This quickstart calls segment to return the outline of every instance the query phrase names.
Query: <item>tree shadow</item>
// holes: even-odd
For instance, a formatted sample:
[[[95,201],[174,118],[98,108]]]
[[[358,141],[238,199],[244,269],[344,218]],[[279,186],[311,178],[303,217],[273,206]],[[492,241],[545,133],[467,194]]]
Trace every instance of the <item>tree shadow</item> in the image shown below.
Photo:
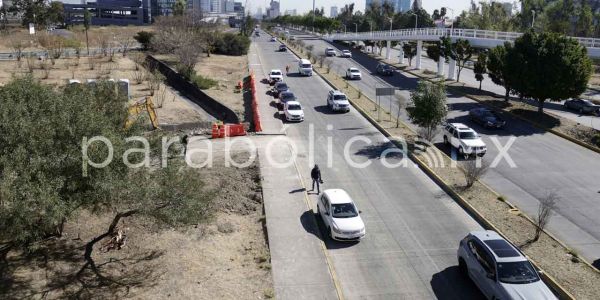
[[[62,238],[43,242],[35,252],[29,253],[15,250],[8,257],[0,275],[0,298],[5,299],[34,298],[100,298],[104,299],[126,297],[133,287],[147,288],[155,285],[161,274],[151,267],[148,263],[162,256],[163,252],[155,251],[149,251],[134,255],[127,255],[126,251],[120,252],[116,251],[109,255],[95,254],[96,267],[101,276],[87,266],[83,248],[86,242]],[[42,275],[42,284],[37,280],[31,278],[41,278],[37,275]]]
[[[252,102],[252,92],[248,89],[249,90],[244,90],[243,94],[244,110],[244,122],[248,122],[252,124],[252,127],[254,127],[253,121],[254,121],[253,117]]]
[[[369,159],[380,159],[383,155],[387,158],[393,158],[400,159],[404,158],[404,154],[398,151],[393,151],[385,153],[388,149],[395,148],[397,149],[396,145],[390,141],[382,142],[376,144],[368,145],[355,152],[355,155],[363,156]]]
[[[458,266],[451,266],[433,275],[430,282],[433,291],[437,299],[485,299],[484,296],[470,279],[459,272]]]
[[[596,260],[591,264],[598,270],[600,270],[600,259],[598,259]]]

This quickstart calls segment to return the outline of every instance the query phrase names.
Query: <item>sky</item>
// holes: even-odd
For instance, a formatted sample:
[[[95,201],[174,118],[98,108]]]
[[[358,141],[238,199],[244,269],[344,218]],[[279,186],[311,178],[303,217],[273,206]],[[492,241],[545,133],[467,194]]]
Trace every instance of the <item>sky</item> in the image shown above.
[[[443,6],[454,9],[455,15],[459,15],[461,11],[468,9],[471,0],[422,0],[423,8],[430,13],[432,13],[434,9],[438,9]],[[325,9],[325,14],[329,16],[330,7],[335,6],[342,7],[346,4],[355,3],[355,11],[360,10],[364,12],[366,0],[359,0],[355,1],[349,0],[315,0],[315,4],[317,8],[324,7]],[[312,9],[312,0],[280,0],[281,4],[281,11],[282,13],[290,9],[296,9],[299,14],[304,13]],[[265,8],[269,6],[270,0],[247,0],[251,12],[255,14],[257,7],[263,7],[263,13],[265,12]],[[451,10],[447,13],[451,16]]]

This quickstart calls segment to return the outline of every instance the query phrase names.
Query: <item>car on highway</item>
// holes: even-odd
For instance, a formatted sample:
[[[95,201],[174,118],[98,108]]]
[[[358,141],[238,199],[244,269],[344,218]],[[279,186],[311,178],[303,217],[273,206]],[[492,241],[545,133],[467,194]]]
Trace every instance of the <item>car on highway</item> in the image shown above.
[[[298,71],[300,75],[311,76],[313,75],[313,69],[312,65],[310,61],[306,59],[300,59],[298,65]]]
[[[346,71],[345,77],[348,79],[356,79],[360,80],[362,77],[360,70],[356,68],[352,67],[350,69],[349,67]]]
[[[290,36],[289,40],[291,41],[295,41],[296,39],[296,37],[294,36]]]
[[[340,241],[357,241],[363,238],[366,234],[365,225],[360,215],[360,212],[351,198],[343,189],[326,189],[319,198],[317,204],[317,214],[321,217],[326,228],[331,238]]]
[[[496,112],[487,108],[474,108],[469,111],[469,116],[472,121],[481,125],[487,128],[495,128],[499,129],[504,127],[506,125],[506,121],[501,118]]]
[[[350,50],[342,50],[341,53],[341,55],[339,56],[347,58],[352,58],[352,54]]]
[[[350,104],[346,95],[340,91],[338,90],[331,90],[328,94],[327,101],[327,105],[332,111],[336,112],[343,111],[341,112],[346,112],[350,111]]]
[[[282,109],[286,102],[292,101],[296,101],[297,99],[293,92],[292,92],[288,90],[288,91],[281,92],[278,98],[279,104],[282,107]]]
[[[327,49],[326,47],[325,54],[327,56],[336,56],[337,54],[337,53],[333,48],[329,47]]]
[[[488,299],[558,299],[541,279],[535,268],[519,250],[494,231],[488,230],[486,231],[473,231],[460,241],[457,255],[460,273],[471,279],[475,284]]]
[[[574,110],[580,113],[581,114],[589,114],[600,115],[600,105],[596,105],[590,101],[585,99],[571,99],[564,102],[564,107],[568,109]]]
[[[261,36],[260,35],[259,31],[255,31],[255,36],[257,37]]]
[[[278,51],[283,52],[287,51],[287,46],[283,44],[282,43],[279,47]]]
[[[279,81],[273,86],[272,93],[273,96],[278,98],[279,97],[281,93],[289,91],[289,87],[288,86],[285,82],[281,81]]]
[[[301,105],[300,102],[296,101],[288,101],[284,103],[284,108],[283,110],[286,121],[296,121],[300,122],[304,121],[304,113]]]
[[[486,154],[487,149],[486,145],[479,136],[476,131],[461,123],[448,123],[443,130],[443,138],[444,144],[449,145],[458,150],[458,153],[466,158],[472,155],[482,156]]]
[[[276,42],[278,40],[274,37],[275,36],[271,37],[270,41],[272,42]]]
[[[381,75],[390,76],[392,76],[394,73],[394,69],[393,67],[389,65],[384,63],[379,63],[376,68],[376,72]]]
[[[277,69],[274,69],[269,72],[269,81],[272,85],[273,84],[276,82],[278,82],[283,80],[283,74],[281,70]]]

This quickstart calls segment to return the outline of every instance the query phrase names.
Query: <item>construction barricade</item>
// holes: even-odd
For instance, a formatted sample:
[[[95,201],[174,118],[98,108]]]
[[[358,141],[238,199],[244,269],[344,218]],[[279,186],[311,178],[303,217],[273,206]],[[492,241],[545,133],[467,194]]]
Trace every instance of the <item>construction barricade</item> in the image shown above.
[[[220,138],[240,136],[246,136],[246,129],[244,124],[224,124],[220,122],[212,124],[212,138]]]

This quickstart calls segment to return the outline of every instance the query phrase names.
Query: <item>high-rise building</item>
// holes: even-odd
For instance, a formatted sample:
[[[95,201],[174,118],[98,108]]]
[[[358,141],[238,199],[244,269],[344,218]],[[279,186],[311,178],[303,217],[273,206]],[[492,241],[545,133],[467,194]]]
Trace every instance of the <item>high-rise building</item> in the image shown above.
[[[230,13],[234,12],[234,1],[232,0],[222,0],[221,6],[223,14],[224,13]]]
[[[412,7],[412,9],[416,10],[421,9],[422,9],[422,0],[414,0]]]
[[[269,9],[267,11],[267,18],[270,19],[280,16],[280,4],[278,1],[272,0],[271,0]]]
[[[210,12],[213,13],[221,13],[223,10],[221,4],[222,4],[221,0],[210,0]]]
[[[338,13],[338,7],[336,6],[332,6],[330,9],[330,17],[333,18],[337,17]]]
[[[397,0],[396,3],[396,12],[406,12],[410,10],[411,10],[411,0]]]
[[[296,9],[292,9],[290,10],[286,10],[284,14],[285,15],[295,16],[297,15],[297,11]]]

